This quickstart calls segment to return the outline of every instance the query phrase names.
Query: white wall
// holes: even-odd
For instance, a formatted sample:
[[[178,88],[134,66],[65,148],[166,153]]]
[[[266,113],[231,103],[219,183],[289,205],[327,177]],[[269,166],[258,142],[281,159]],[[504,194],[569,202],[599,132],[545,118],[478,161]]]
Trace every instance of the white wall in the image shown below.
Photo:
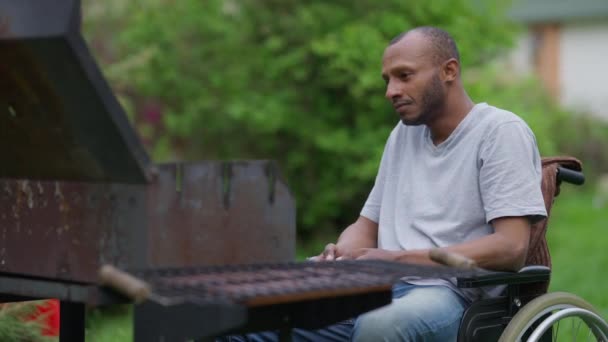
[[[560,104],[579,112],[586,112],[608,120],[608,19],[600,21],[563,23],[561,29],[559,47],[560,51],[558,77],[560,84]],[[517,74],[526,74],[534,72],[533,50],[534,40],[533,35],[528,31],[522,34],[518,39],[515,47],[508,59],[509,64]]]
[[[515,46],[513,50],[508,58],[508,63],[513,69],[516,73],[525,75],[533,72],[533,57],[532,44],[533,46],[532,35],[527,31],[526,31],[520,35],[515,42]]]
[[[608,120],[608,20],[592,22],[575,22],[562,25],[560,45],[560,102],[565,105],[575,110],[588,111],[597,116],[602,117]]]

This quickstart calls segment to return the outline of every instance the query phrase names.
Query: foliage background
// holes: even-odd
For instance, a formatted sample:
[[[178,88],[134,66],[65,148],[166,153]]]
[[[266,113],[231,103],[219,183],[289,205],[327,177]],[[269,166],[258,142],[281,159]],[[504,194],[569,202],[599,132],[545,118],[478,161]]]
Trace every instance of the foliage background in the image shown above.
[[[501,105],[520,94],[521,90],[497,96],[505,88],[485,65],[510,48],[515,28],[503,15],[505,3],[465,1],[405,1],[339,0],[335,1],[217,0],[184,0],[177,2],[156,0],[135,2],[121,7],[116,17],[100,16],[88,20],[88,36],[104,48],[97,50],[107,74],[131,115],[156,160],[241,159],[278,159],[297,200],[299,237],[304,238],[341,229],[356,217],[373,181],[385,140],[398,119],[384,97],[384,87],[379,70],[382,53],[388,41],[400,32],[417,25],[439,25],[453,34],[460,45],[465,78],[473,98]],[[516,110],[534,117],[527,108],[537,103],[522,103]],[[545,150],[554,150],[552,143],[542,139]],[[536,129],[545,129],[545,123],[539,121]],[[109,40],[108,27],[115,30]]]
[[[85,37],[111,85],[155,161],[218,159],[277,159],[297,202],[298,249],[301,256],[315,253],[356,217],[372,185],[386,137],[398,120],[384,97],[384,84],[380,76],[381,55],[389,40],[402,31],[420,25],[434,25],[444,28],[454,36],[460,48],[465,86],[473,99],[511,110],[525,119],[535,131],[542,155],[571,154],[583,160],[590,185],[595,175],[608,170],[608,158],[603,152],[608,146],[608,130],[605,124],[580,113],[576,115],[557,106],[549,99],[536,79],[516,77],[504,59],[521,29],[505,17],[510,1],[452,0],[307,0],[161,0],[105,1],[83,0],[83,28]],[[600,240],[582,238],[572,239],[571,227],[577,225],[593,236],[606,216],[602,211],[592,211],[589,192],[569,192],[575,200],[567,200],[550,242],[558,246],[555,263],[564,268],[555,270],[552,289],[569,290],[584,296],[608,314],[608,302],[588,284],[602,280],[599,271],[592,275],[594,281],[583,281],[568,253],[588,253],[586,261],[599,267],[608,260],[600,253],[585,248],[591,244],[601,250]],[[114,318],[126,314],[122,308],[107,321],[97,310],[90,315],[88,337],[94,340],[119,340],[130,335],[127,320]]]

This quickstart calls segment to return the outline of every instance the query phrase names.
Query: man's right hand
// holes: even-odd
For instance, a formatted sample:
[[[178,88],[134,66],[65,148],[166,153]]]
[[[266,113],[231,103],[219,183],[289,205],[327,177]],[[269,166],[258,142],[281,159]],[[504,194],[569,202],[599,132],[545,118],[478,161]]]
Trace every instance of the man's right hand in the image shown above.
[[[308,258],[311,261],[329,261],[340,260],[344,258],[349,258],[350,252],[363,248],[377,248],[378,224],[365,217],[360,216],[357,221],[349,226],[341,233],[337,244],[331,243],[327,244],[323,252],[319,255]]]
[[[338,248],[335,243],[330,243],[325,246],[325,247],[324,251],[320,254],[319,255],[308,258],[308,260],[313,261],[332,261],[337,259],[340,255]]]

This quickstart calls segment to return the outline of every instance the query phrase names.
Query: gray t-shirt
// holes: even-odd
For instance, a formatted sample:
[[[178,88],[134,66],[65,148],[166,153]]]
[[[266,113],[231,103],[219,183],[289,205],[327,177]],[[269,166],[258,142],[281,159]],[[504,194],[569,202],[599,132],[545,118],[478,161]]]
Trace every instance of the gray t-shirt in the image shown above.
[[[436,146],[432,142],[429,129],[425,126],[409,126],[399,123],[393,130],[386,144],[374,186],[360,214],[379,224],[378,247],[389,250],[412,250],[447,246],[473,240],[494,232],[493,228],[489,222],[496,218],[507,216],[529,216],[534,220],[547,215],[541,191],[541,161],[534,135],[525,122],[513,113],[480,102],[473,108],[445,141]],[[406,278],[408,282],[419,284],[443,284],[453,288],[470,300],[496,295],[500,288],[465,291],[456,288],[452,282],[438,279],[422,279]]]

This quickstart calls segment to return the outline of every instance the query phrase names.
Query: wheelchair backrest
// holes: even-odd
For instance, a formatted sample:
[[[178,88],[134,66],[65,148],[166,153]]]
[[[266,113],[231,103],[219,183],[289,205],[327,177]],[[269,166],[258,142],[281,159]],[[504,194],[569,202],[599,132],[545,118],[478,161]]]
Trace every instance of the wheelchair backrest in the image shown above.
[[[559,195],[561,182],[558,177],[558,169],[560,167],[577,171],[582,171],[582,163],[576,158],[563,156],[565,157],[546,157],[542,158],[542,191],[547,212],[548,217],[532,224],[528,253],[526,261],[526,265],[542,265],[551,267],[551,258],[546,238],[546,234],[552,206],[555,198]],[[541,294],[546,293],[549,285],[548,283],[532,284],[521,289],[528,294]]]

